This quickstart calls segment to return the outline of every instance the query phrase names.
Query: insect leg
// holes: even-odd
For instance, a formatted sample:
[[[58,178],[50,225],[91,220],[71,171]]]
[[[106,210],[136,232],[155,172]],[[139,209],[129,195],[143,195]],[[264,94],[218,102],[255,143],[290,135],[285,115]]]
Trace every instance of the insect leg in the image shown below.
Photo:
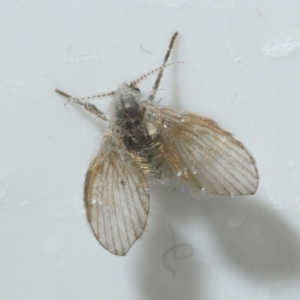
[[[56,92],[64,97],[68,99],[68,101],[72,101],[82,106],[91,113],[104,120],[107,121],[107,119],[102,111],[101,111],[94,105],[88,102],[86,102],[81,99],[73,97],[70,95],[60,90],[56,89],[55,92]]]
[[[168,59],[169,57],[174,44],[174,42],[178,34],[178,32],[175,32],[172,37],[170,41],[169,47],[164,59],[161,70],[160,71],[158,74],[157,78],[155,82],[152,90],[148,98],[148,100],[153,101],[156,93],[158,89],[163,73],[165,67]]]

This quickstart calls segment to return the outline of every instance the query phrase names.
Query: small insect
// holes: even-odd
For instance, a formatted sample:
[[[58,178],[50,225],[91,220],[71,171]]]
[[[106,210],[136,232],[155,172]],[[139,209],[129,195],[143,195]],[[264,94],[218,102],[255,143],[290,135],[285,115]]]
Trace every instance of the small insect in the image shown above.
[[[158,68],[142,76],[128,84],[122,84],[116,91],[84,98],[73,97],[60,90],[56,89],[57,93],[82,106],[90,112],[108,123],[108,128],[102,141],[99,152],[92,160],[86,175],[84,190],[84,201],[88,221],[95,236],[102,246],[112,253],[118,255],[126,255],[133,244],[140,236],[145,228],[150,206],[149,200],[150,196],[148,179],[163,180],[186,186],[197,191],[204,191],[208,194],[230,196],[255,194],[258,184],[258,174],[254,159],[242,144],[229,133],[220,128],[215,122],[207,118],[199,116],[193,113],[178,113],[170,109],[159,106],[155,99],[156,94],[165,68],[173,46],[178,33],[176,32],[172,37],[162,65]],[[159,72],[149,97],[145,97],[136,86],[154,72]],[[112,96],[109,119],[102,112],[87,100],[97,98],[102,98]]]

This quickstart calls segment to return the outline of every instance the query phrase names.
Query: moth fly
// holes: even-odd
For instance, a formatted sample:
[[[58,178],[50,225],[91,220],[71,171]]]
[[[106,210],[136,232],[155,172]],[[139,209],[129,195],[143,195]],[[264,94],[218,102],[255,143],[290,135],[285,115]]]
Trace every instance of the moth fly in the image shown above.
[[[101,143],[100,149],[96,157],[92,159],[86,175],[84,190],[84,201],[88,221],[95,236],[102,246],[112,253],[118,255],[125,255],[144,230],[149,212],[150,202],[150,196],[148,178],[171,181],[177,184],[184,184],[191,188],[204,191],[208,194],[230,196],[255,194],[258,184],[258,174],[254,159],[242,144],[229,133],[220,128],[215,122],[207,118],[199,116],[193,113],[178,113],[171,109],[159,106],[155,98],[165,68],[173,46],[178,33],[176,31],[171,39],[168,50],[160,67],[142,76],[128,84],[124,83],[115,91],[83,98],[76,98],[56,88],[56,92],[73,102],[77,103],[94,115],[109,123],[108,128]],[[110,118],[106,117],[97,107],[87,101],[96,98],[109,97],[113,97],[110,104]],[[151,92],[147,98],[136,86],[154,72],[158,73]]]

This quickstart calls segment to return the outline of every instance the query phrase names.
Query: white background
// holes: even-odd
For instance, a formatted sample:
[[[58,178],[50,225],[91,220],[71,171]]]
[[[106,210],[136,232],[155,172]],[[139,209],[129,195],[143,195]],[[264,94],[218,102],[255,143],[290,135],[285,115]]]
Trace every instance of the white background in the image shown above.
[[[0,0],[0,294],[0,299],[9,300],[21,299],[66,300],[123,299],[222,300],[226,299],[295,300],[300,298],[300,173],[300,137],[300,2],[296,0],[258,1],[212,0],[135,0],[119,1],[87,0]],[[160,65],[171,36],[177,29],[180,33],[170,60],[183,60],[186,64],[167,68],[158,95],[162,104],[179,110],[192,111],[213,119],[243,142],[256,159],[260,175],[259,189],[254,196],[230,198],[225,197],[196,199],[185,193],[158,186],[151,186],[151,211],[147,227],[141,239],[136,242],[126,257],[117,257],[104,250],[94,238],[86,222],[82,201],[82,193],[84,177],[90,159],[97,150],[105,129],[105,124],[72,103],[63,108],[64,99],[53,92],[57,87],[77,97],[114,90],[124,81],[130,81]],[[152,76],[140,86],[147,94],[155,80]],[[104,111],[109,99],[95,102]]]

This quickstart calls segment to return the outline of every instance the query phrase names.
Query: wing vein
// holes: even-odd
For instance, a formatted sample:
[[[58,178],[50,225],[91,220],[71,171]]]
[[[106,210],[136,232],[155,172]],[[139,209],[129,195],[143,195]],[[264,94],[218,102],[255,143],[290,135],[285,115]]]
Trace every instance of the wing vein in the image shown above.
[[[214,144],[217,149],[226,153],[226,155],[222,155],[222,159],[217,159],[216,155],[214,157],[219,164],[230,174],[243,186],[250,192],[249,187],[245,184],[247,184],[247,182],[255,189],[256,188],[253,182],[249,179],[249,174],[252,178],[256,176],[248,169],[244,163],[245,160],[248,166],[249,165],[249,161],[247,160],[232,148],[231,144],[226,144],[226,147],[222,148],[213,140],[215,139],[207,139],[209,140],[202,138],[200,134],[198,136],[194,134],[197,138],[201,140],[208,148],[212,148]],[[229,148],[233,151],[244,161],[240,162],[237,157],[236,159],[229,151],[228,153],[228,148]],[[224,164],[225,160],[232,168],[227,168]],[[237,176],[237,175],[241,175],[240,177],[244,179],[246,182],[242,182]],[[244,168],[247,174],[244,173],[239,169]],[[221,143],[221,140],[219,140],[218,136],[213,136],[220,141]],[[248,154],[246,150],[243,148],[244,152]],[[237,186],[233,185],[239,190],[240,190]],[[236,162],[236,164],[235,165],[231,162]],[[254,165],[253,161],[251,161],[253,165]],[[224,162],[221,161],[224,160]],[[255,166],[254,169],[255,171]]]
[[[102,201],[102,206],[103,224],[105,236],[106,247],[108,247],[108,241],[106,224],[105,219],[106,221],[105,215],[106,205],[107,199],[105,199],[104,192],[105,190],[106,194],[108,194],[107,187],[108,187],[108,183],[106,181],[107,180],[109,172],[110,167],[109,160],[108,163],[106,170],[106,174],[105,181],[104,180],[102,180],[100,181],[102,185],[102,196],[103,194]],[[97,211],[97,230],[99,230],[99,217],[98,212],[100,211]],[[107,184],[103,185],[103,181]],[[99,204],[97,200],[97,205]]]
[[[210,168],[205,166],[198,158],[198,163],[200,163],[203,167],[215,180],[215,182],[216,182],[221,185],[224,189],[225,190],[230,194],[230,192],[222,182],[220,182],[216,176],[212,173]],[[207,162],[209,165],[209,162],[208,162],[200,151],[198,151],[197,147],[196,147],[191,143],[187,144],[194,149],[196,153],[198,153],[203,159],[203,161]],[[218,191],[215,186],[215,183],[213,182],[209,179],[209,181],[213,187],[214,187],[216,191]],[[220,173],[214,166],[210,164],[211,169],[212,168],[220,174]],[[188,142],[181,133],[181,137],[186,143]]]
[[[147,214],[147,212],[144,206],[144,201],[143,203],[141,195],[145,195],[149,193],[147,191],[146,193],[144,182],[145,184],[145,178],[140,178],[143,176],[141,172],[141,174],[138,174],[138,178],[140,183],[142,183],[141,185],[143,192],[144,193],[140,193],[139,191],[139,187],[135,181],[134,180],[130,172],[128,172],[129,175],[132,180],[133,183],[138,196],[143,208],[145,214]]]
[[[133,202],[133,206],[136,214],[138,218],[140,224],[138,224],[142,227],[143,225],[140,219],[140,214],[139,216],[138,210],[136,206],[136,204],[134,200],[134,197],[132,192],[132,188],[130,183],[133,182],[133,183],[136,188],[135,183],[133,180],[131,181],[128,176],[129,175],[132,180],[132,178],[129,171],[128,173],[127,171],[126,176],[129,183],[129,188],[132,198]],[[139,232],[137,233],[136,231],[137,229],[134,222],[131,217],[131,219],[132,225],[135,235],[135,237],[137,237],[139,236]],[[141,200],[139,193],[138,192],[135,194],[137,194],[140,200]],[[137,189],[135,190],[137,191]],[[131,216],[131,212],[130,215]]]
[[[116,177],[114,177],[114,179],[115,183],[111,185],[114,186],[116,186],[118,191],[117,197],[115,197],[114,191],[113,193],[114,203],[115,221],[117,224],[117,229],[119,237],[120,243],[122,250],[121,254],[122,253],[124,253],[124,247],[123,242],[122,235],[120,232],[120,221],[121,221],[117,212],[118,209],[121,210],[123,219],[123,211],[121,201],[119,186],[119,171],[117,166],[116,169]],[[121,204],[118,208],[118,206],[117,201]],[[115,161],[117,161],[117,159],[115,156]],[[126,228],[126,225],[125,226]]]
[[[247,186],[233,173],[229,170],[231,169],[225,167],[222,161],[222,159],[220,160],[214,155],[213,157],[212,155],[212,160],[216,161],[224,170],[224,171],[228,173],[238,182],[243,186],[244,186],[247,191],[248,189],[248,192],[251,192]],[[237,185],[233,182],[228,180],[217,168],[215,168],[221,176],[222,176],[234,187],[239,191],[241,192],[241,191]],[[248,180],[231,162],[226,159],[226,156],[222,156],[223,159],[227,161],[227,163],[231,165],[233,169],[235,169],[237,173],[238,173],[244,176],[242,177],[245,178]],[[203,143],[209,147],[211,146],[206,142],[206,140],[199,137],[199,138]],[[204,151],[209,154],[209,152],[204,147]]]
[[[254,162],[246,149],[242,145],[238,145],[245,151],[244,152],[248,154],[249,160],[247,159],[233,148],[232,145],[228,144],[226,144],[226,147],[222,148],[226,153],[236,161],[237,160],[232,153],[228,152],[229,148],[230,148],[232,152],[233,152],[238,156],[239,156],[242,161],[243,159],[243,164],[241,161],[240,163],[243,168],[245,168],[253,177],[252,169],[251,171],[248,167],[250,163],[251,164],[253,165]],[[219,148],[221,147],[219,146],[218,146],[214,140],[208,140],[217,146]],[[231,140],[232,143],[237,146],[237,144],[233,141]],[[217,137],[215,138],[217,138],[219,142],[223,142]]]
[[[112,241],[112,245],[114,248],[115,252],[117,252],[117,249],[115,239],[113,227],[112,221],[113,209],[111,205],[114,200],[113,186],[112,181],[109,185],[111,189],[110,188],[110,193],[113,197],[113,201],[109,201],[109,212],[108,217],[109,215],[109,221],[111,233]],[[112,174],[113,170],[113,169],[110,168],[110,172],[108,178],[113,178]]]
[[[128,236],[129,232],[128,225],[126,221],[125,214],[123,210],[123,203],[120,203],[121,210],[122,210],[122,214],[124,222],[125,230],[126,234],[126,238],[129,246],[131,243],[130,244],[129,234]],[[127,206],[129,213],[129,215],[132,223],[131,215],[129,209],[128,203],[126,190],[124,185],[120,187],[123,189],[125,199],[126,199]],[[118,185],[119,195],[121,195],[120,193],[119,184]],[[117,168],[119,174],[119,168]],[[121,202],[121,196],[120,198],[120,202]],[[118,178],[120,177],[122,176],[118,176]],[[119,162],[118,167],[120,164]],[[126,173],[125,174],[126,176]]]

